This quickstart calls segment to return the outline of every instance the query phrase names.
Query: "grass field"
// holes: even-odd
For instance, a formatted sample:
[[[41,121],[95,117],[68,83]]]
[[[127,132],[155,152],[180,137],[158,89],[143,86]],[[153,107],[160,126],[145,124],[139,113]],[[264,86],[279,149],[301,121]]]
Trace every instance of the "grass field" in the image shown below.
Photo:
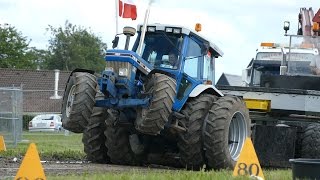
[[[48,160],[53,159],[57,160],[62,159],[60,160],[69,159],[82,159],[85,155],[83,151],[83,145],[81,141],[82,137],[82,134],[77,134],[71,133],[67,136],[64,135],[64,133],[59,133],[53,132],[55,133],[41,132],[23,132],[22,141],[16,148],[8,148],[6,152],[0,154],[1,156],[8,157],[20,157],[24,155],[30,143],[35,143],[41,159],[45,159]]]
[[[137,171],[132,171],[119,173],[115,173],[95,174],[96,175],[89,174],[85,174],[81,176],[62,176],[64,177],[58,176],[52,176],[48,178],[53,180],[64,179],[72,180],[83,179],[97,180],[101,179],[116,180],[120,179],[125,180],[129,179],[132,180],[138,179],[139,180],[201,180],[228,180],[232,179],[237,180],[246,180],[251,178],[245,177],[232,177],[232,171],[210,171],[206,172],[204,171],[196,172],[180,170],[181,171],[158,171],[156,172],[151,170],[149,173]],[[275,171],[265,171],[264,174],[266,180],[292,180],[291,171],[287,170],[277,170]]]
[[[58,160],[79,159],[83,159],[85,155],[83,151],[83,146],[81,140],[83,134],[76,134],[70,133],[70,135],[66,136],[62,133],[44,133],[32,132],[34,133],[24,132],[23,135],[23,139],[29,141],[25,142],[19,143],[17,147],[8,149],[6,152],[1,152],[0,157],[22,157],[25,153],[30,143],[35,142],[41,158],[48,160],[53,159]],[[72,180],[83,179],[134,179],[157,180],[172,179],[176,180],[210,179],[249,179],[248,177],[232,177],[232,171],[201,171],[195,172],[183,170],[160,170],[149,169],[151,170],[146,172],[147,171],[130,170],[126,172],[113,172],[94,174],[87,173],[80,175],[56,176],[49,176],[48,179],[68,179]],[[286,180],[292,179],[291,170],[263,170],[266,179],[279,180]]]

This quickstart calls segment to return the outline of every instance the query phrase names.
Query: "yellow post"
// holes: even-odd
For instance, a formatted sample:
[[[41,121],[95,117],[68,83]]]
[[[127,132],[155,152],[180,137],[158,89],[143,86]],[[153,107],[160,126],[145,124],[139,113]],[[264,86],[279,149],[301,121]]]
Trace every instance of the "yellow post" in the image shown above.
[[[6,151],[6,148],[4,138],[1,134],[0,136],[0,151]]]

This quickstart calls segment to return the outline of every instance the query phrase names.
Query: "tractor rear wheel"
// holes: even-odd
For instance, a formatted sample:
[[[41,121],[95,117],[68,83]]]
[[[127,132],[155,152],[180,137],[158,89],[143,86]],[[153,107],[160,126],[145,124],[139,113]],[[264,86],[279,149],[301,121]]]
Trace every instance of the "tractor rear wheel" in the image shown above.
[[[246,108],[245,104],[240,98],[233,96],[224,96],[215,101],[210,109],[208,114],[205,120],[204,129],[204,139],[205,155],[207,159],[207,164],[209,168],[218,169],[233,169],[240,155],[242,149],[245,142],[246,138],[250,136],[250,121],[248,109]]]
[[[62,126],[66,129],[72,132],[77,133],[82,133],[88,123],[88,119],[90,118],[95,102],[95,97],[96,93],[97,83],[95,76],[89,73],[79,72],[74,72],[69,78],[65,90],[63,98],[61,113],[62,111]]]
[[[302,135],[301,152],[301,157],[304,158],[316,158],[316,159],[320,158],[320,124],[316,123],[312,123],[307,126]]]
[[[178,141],[178,145],[180,153],[180,163],[188,169],[199,170],[205,163],[203,154],[203,150],[202,131],[203,127],[204,119],[209,109],[214,101],[216,101],[217,97],[213,95],[207,94],[203,94],[199,96],[194,98],[193,98],[187,102],[181,112],[185,117],[181,122],[186,126],[187,130],[186,132],[180,134]]]
[[[176,96],[176,81],[172,78],[166,75],[157,73],[151,75],[151,77],[146,83],[145,88],[145,92],[152,95],[150,102],[149,108],[142,108],[138,110],[137,114],[136,125],[136,129],[142,133],[151,135],[155,135],[159,134],[161,130],[163,130],[165,125],[168,121],[169,115],[171,114],[175,96]]]
[[[111,163],[123,165],[135,165],[136,162],[135,155],[131,149],[131,148],[129,140],[129,134],[130,136],[128,129],[124,127],[120,127],[116,124],[119,118],[119,112],[116,110],[109,109],[108,112],[108,117],[106,120],[106,128],[104,133],[106,137],[106,139],[105,144],[108,149],[107,153],[110,158]]]
[[[106,138],[104,134],[104,132],[106,128],[105,120],[107,119],[107,110],[103,108],[99,107],[93,107],[93,112],[90,118],[87,126],[83,132],[83,136],[82,141],[84,145],[84,151],[87,155],[87,159],[93,162],[100,163],[105,163],[109,162],[109,159],[107,155],[107,147],[105,146],[105,142]]]

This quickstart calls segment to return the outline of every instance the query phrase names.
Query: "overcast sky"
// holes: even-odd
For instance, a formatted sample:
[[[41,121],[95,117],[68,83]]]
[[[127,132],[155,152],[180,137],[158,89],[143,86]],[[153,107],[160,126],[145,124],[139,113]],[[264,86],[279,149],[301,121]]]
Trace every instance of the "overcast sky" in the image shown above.
[[[283,23],[286,19],[291,22],[291,26],[290,33],[295,34],[297,30],[298,13],[301,7],[312,7],[315,13],[320,8],[318,0],[156,0],[151,9],[149,23],[154,23],[175,24],[185,26],[193,29],[196,23],[202,23],[202,34],[206,36],[224,52],[224,56],[216,60],[216,76],[219,77],[222,72],[240,75],[242,71],[254,56],[255,51],[261,42],[275,42],[284,43],[289,40],[284,36]],[[115,0],[92,0],[88,1],[76,0],[0,0],[0,23],[8,23],[15,27],[31,40],[31,45],[39,48],[46,49],[50,35],[46,30],[49,24],[55,27],[63,26],[66,20],[76,25],[80,25],[91,29],[95,34],[99,36],[111,47],[111,42],[115,34]],[[148,0],[132,0],[136,3],[138,11],[138,16],[137,20],[133,21],[129,19],[119,19],[119,29],[127,25],[135,27],[143,21]]]

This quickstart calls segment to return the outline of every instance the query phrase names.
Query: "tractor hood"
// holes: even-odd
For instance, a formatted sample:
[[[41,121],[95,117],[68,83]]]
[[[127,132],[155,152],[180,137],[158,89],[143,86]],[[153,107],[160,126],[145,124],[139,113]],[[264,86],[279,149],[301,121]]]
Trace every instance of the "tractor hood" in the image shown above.
[[[148,62],[143,59],[136,53],[132,51],[128,50],[123,50],[114,49],[110,50],[107,50],[105,58],[106,61],[124,62],[128,62],[141,71],[145,74],[147,75],[153,68]]]

